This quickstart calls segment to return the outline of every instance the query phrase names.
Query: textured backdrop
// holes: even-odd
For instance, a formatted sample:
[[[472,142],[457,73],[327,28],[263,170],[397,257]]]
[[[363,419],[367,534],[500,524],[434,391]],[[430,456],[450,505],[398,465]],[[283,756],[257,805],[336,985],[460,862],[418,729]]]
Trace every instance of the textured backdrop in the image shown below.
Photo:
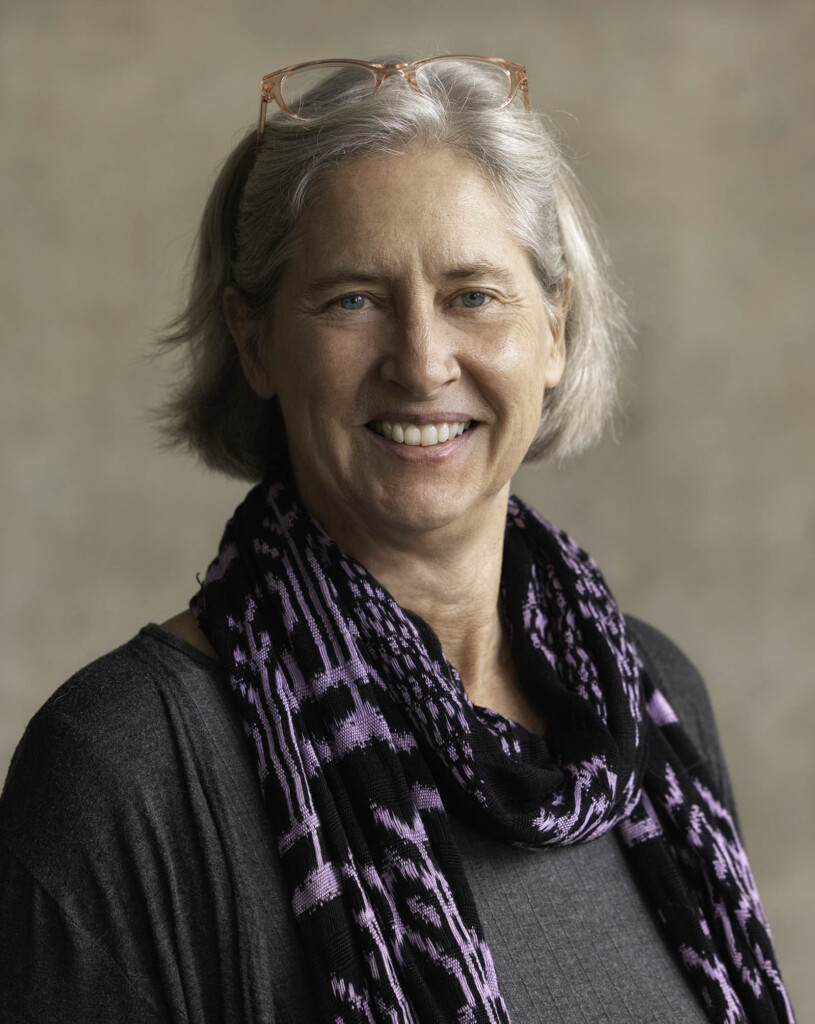
[[[618,435],[570,466],[521,473],[517,489],[597,556],[623,606],[667,631],[704,671],[719,719],[747,841],[799,1019],[815,1019],[815,986],[812,973],[815,810],[813,568],[813,439],[815,180],[815,5],[809,0],[718,2],[451,0],[261,3],[254,0],[145,0],[128,4],[97,0],[5,0],[1,16],[2,168],[2,545],[0,776],[31,713],[71,671],[127,638],[149,619],[161,621],[184,606],[243,487],[215,478],[184,457],[157,453],[147,412],[159,399],[171,367],[148,361],[151,338],[177,307],[187,252],[215,166],[255,117],[261,74],[302,59],[402,51],[491,53],[528,64],[533,102],[556,116],[598,210],[637,334]]]

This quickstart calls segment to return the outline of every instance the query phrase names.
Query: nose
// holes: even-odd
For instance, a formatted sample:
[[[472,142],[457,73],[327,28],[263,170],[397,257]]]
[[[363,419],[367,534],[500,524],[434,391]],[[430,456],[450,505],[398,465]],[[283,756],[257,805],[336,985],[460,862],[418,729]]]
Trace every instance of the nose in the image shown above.
[[[410,397],[418,399],[435,396],[439,391],[460,378],[461,371],[456,352],[454,339],[448,326],[435,317],[431,311],[411,311],[394,318],[386,352],[380,366],[380,371],[384,380],[396,385]]]

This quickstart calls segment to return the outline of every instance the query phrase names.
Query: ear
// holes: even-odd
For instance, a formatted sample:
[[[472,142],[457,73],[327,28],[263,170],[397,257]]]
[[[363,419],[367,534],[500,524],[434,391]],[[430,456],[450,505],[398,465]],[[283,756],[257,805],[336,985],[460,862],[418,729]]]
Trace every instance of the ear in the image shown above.
[[[267,400],[275,396],[275,390],[268,368],[263,365],[256,350],[255,339],[255,330],[248,318],[244,302],[238,290],[234,286],[230,285],[225,288],[222,299],[223,312],[227,326],[237,348],[242,369],[247,382],[258,397]]]
[[[566,358],[565,341],[565,329],[572,298],[573,278],[571,271],[567,271],[564,280],[563,290],[555,324],[552,330],[552,346],[547,358],[545,381],[546,390],[556,386],[564,371]]]

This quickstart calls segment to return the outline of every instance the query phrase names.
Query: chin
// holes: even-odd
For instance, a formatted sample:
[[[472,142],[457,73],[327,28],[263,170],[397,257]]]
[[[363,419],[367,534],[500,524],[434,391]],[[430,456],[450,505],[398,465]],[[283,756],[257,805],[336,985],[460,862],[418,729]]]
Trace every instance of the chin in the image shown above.
[[[484,505],[485,497],[474,494],[469,494],[461,487],[441,487],[430,484],[420,487],[391,489],[365,504],[370,511],[371,526],[378,521],[389,531],[395,528],[407,534],[426,533],[453,526],[458,522],[465,523],[478,507]]]
[[[420,511],[414,510],[398,518],[394,517],[390,521],[391,527],[396,527],[406,534],[417,534],[430,533],[452,525],[462,519],[462,514],[459,510],[447,508],[424,508]]]

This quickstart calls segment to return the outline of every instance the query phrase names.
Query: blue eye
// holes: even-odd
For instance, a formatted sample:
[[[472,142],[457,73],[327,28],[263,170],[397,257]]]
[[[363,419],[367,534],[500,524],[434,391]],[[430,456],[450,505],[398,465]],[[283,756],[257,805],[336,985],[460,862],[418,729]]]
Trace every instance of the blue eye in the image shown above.
[[[342,308],[348,310],[362,310],[366,301],[365,297],[361,295],[347,295],[340,298],[338,301]]]
[[[464,306],[468,308],[477,308],[486,304],[489,300],[489,296],[482,292],[478,291],[472,291],[461,294],[461,299]]]

